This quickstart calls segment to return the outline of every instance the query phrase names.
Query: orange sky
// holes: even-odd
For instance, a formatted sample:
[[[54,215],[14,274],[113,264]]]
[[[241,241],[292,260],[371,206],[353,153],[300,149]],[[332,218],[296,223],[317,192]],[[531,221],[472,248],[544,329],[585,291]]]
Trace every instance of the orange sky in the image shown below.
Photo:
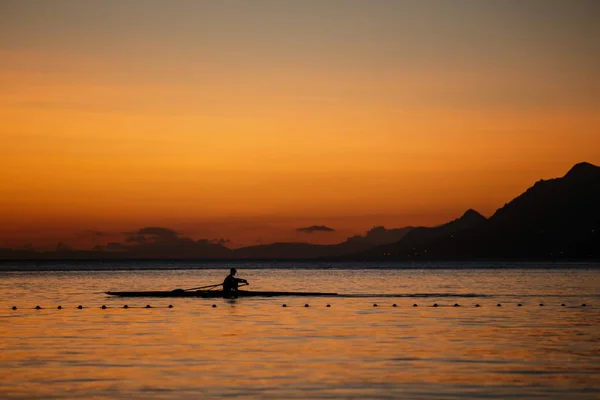
[[[459,0],[451,9],[445,2],[374,2],[242,2],[229,4],[186,2],[39,3],[37,7],[17,1],[7,1],[0,8],[0,247],[19,247],[28,242],[42,249],[63,240],[79,248],[118,239],[121,232],[148,226],[167,226],[195,238],[229,238],[237,245],[284,240],[335,242],[379,224],[391,227],[440,224],[473,207],[487,216],[539,179],[561,176],[576,162],[600,162],[600,53],[596,42],[598,5],[586,1],[489,4]],[[296,227],[327,224],[338,232],[308,235],[295,232]],[[102,237],[89,234],[89,230],[103,231]]]

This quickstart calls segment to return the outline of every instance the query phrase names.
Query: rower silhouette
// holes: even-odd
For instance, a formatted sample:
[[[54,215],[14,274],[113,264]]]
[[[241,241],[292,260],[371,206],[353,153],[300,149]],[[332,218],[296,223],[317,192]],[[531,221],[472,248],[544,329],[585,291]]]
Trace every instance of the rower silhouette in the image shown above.
[[[230,274],[226,277],[223,283],[223,291],[226,292],[230,292],[237,291],[240,283],[244,283],[244,284],[248,285],[248,283],[245,279],[235,278],[235,273],[236,275],[237,271],[234,267],[230,269]]]

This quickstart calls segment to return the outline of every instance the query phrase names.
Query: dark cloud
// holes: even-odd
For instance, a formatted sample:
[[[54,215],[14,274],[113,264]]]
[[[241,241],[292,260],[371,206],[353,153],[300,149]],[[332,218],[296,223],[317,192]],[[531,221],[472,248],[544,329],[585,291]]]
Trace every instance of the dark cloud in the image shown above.
[[[175,231],[171,229],[160,227],[145,227],[136,232],[137,235],[148,235],[162,237],[177,237],[178,233]]]
[[[145,227],[135,231],[125,232],[126,237],[123,243],[116,243],[110,244],[105,247],[106,250],[115,250],[124,251],[126,255],[136,257],[200,257],[224,257],[228,255],[230,250],[224,245],[231,242],[226,238],[202,239],[195,240],[191,238],[182,236],[176,231],[172,229],[161,227],[153,226],[151,227]]]
[[[129,236],[125,240],[126,243],[133,243],[142,244],[151,241],[155,242],[160,241],[175,241],[180,240],[179,233],[171,229],[162,227],[145,227],[133,232],[123,232]]]
[[[105,248],[106,250],[119,251],[128,249],[128,247],[121,243],[117,242],[111,242],[107,244]]]
[[[310,226],[301,228],[297,228],[296,231],[305,233],[322,232],[335,232],[335,229],[322,225],[312,225],[314,226]]]
[[[136,243],[143,243],[147,241],[147,239],[145,236],[141,235],[133,235],[126,238],[126,242],[131,243],[131,242]]]

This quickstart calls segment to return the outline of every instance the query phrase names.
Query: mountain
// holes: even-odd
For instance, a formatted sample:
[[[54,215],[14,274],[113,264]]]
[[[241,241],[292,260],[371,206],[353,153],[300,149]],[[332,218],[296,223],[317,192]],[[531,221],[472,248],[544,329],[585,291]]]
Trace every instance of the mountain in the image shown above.
[[[475,210],[469,209],[459,218],[442,225],[435,227],[418,227],[413,229],[405,235],[405,237],[395,243],[376,247],[365,253],[366,257],[381,255],[396,257],[415,253],[427,253],[427,245],[434,241],[452,237],[461,232],[477,228],[483,225],[488,220]]]
[[[522,194],[496,211],[490,218],[480,225],[449,235],[431,235],[427,238],[423,236],[418,240],[412,239],[408,234],[404,239],[393,245],[362,254],[367,258],[427,259],[471,259],[475,258],[512,259],[600,259],[600,168],[588,163],[581,163],[572,167],[564,177],[539,181]],[[415,236],[419,232],[412,231]]]
[[[245,247],[233,250],[234,257],[240,259],[300,259],[335,258],[358,253],[382,244],[391,243],[401,239],[413,228],[409,227],[393,229],[387,229],[382,226],[371,228],[364,236],[357,235],[351,237],[341,243],[330,245],[321,245],[306,243],[277,243]]]

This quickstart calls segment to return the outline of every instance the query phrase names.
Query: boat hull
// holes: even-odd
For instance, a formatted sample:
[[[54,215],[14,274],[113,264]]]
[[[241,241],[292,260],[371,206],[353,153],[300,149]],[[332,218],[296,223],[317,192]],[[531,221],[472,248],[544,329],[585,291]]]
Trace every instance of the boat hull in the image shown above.
[[[235,292],[211,291],[186,291],[179,289],[171,291],[147,291],[125,292],[105,292],[109,295],[124,297],[164,297],[168,298],[175,297],[189,297],[212,298],[227,298],[250,297],[272,297],[293,296],[308,297],[306,296],[322,297],[337,296],[337,293],[309,292],[287,292],[265,291],[249,291],[239,290]]]

